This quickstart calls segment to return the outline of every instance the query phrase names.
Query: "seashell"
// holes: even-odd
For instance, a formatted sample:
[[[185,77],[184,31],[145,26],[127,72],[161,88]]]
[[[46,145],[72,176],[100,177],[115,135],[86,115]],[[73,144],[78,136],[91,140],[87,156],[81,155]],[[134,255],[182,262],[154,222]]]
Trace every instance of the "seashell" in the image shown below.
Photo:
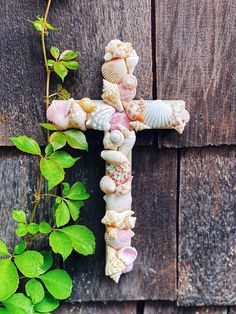
[[[190,119],[190,116],[187,110],[186,109],[182,109],[182,110],[178,112],[174,112],[174,117],[171,122],[171,127],[175,128],[178,133],[181,134],[182,134],[185,127],[187,123]]]
[[[132,130],[131,126],[129,124],[129,120],[125,112],[116,112],[112,117],[110,121],[110,131],[117,130],[119,130],[123,132],[122,127],[124,130],[124,128],[128,130]]]
[[[116,151],[107,150],[103,150],[101,153],[101,156],[107,163],[115,165],[126,163],[128,163],[129,162],[127,158],[123,153]]]
[[[118,151],[122,152],[125,156],[128,156],[132,149],[135,143],[136,139],[136,135],[134,131],[130,131],[128,137],[126,137],[123,143],[119,148]]]
[[[139,104],[137,101],[133,101],[129,102],[123,102],[123,106],[124,106],[126,112],[129,119],[132,120],[143,122],[144,122],[144,118]]]
[[[127,70],[126,63],[124,59],[115,59],[104,63],[102,66],[102,74],[104,78],[104,79],[112,83],[119,84],[122,80],[125,75],[127,75]]]
[[[86,113],[90,113],[95,110],[97,106],[96,106],[95,102],[94,104],[90,98],[82,98],[82,99],[78,101],[78,102],[80,106]]]
[[[131,192],[128,193],[123,195],[112,194],[106,195],[103,197],[106,203],[106,209],[108,210],[112,210],[118,212],[122,212],[130,209],[131,208],[132,200]]]
[[[131,271],[132,271],[133,267],[133,263],[132,263],[128,265],[127,265],[124,271],[123,272],[123,273],[127,273]]]
[[[110,228],[108,227],[105,234],[105,240],[108,245],[116,249],[120,249],[131,245],[131,239],[134,235],[134,233],[132,230],[128,229],[122,229]]]
[[[100,181],[100,189],[106,194],[113,193],[116,189],[116,185],[114,181],[108,176],[103,176],[101,180]]]
[[[147,125],[146,125],[143,123],[139,121],[131,121],[133,122],[129,122],[130,126],[132,126],[135,131],[141,131],[145,129],[150,129],[151,127]]]
[[[125,101],[125,102],[129,102],[135,98],[136,92],[136,88],[130,89],[124,87],[123,84],[119,84],[118,87],[120,95],[120,98],[122,102]]]
[[[58,129],[63,130],[67,129],[69,126],[69,116],[68,116],[70,109],[71,105],[71,101],[65,100],[53,100],[47,111],[47,120],[54,123],[57,127]]]
[[[125,263],[120,259],[118,257],[117,251],[113,248],[109,246],[107,246],[106,251],[106,263],[105,272],[106,276],[108,276],[112,279],[117,283],[119,282],[119,279],[126,267]]]
[[[119,195],[123,195],[126,194],[131,191],[132,183],[132,177],[131,180],[127,181],[127,182],[116,187],[115,193]]]
[[[141,101],[140,99],[138,103],[142,116],[144,113],[145,108],[147,105],[147,103],[145,102],[146,101],[141,98]]]
[[[112,106],[116,109],[121,112],[123,111],[123,106],[120,97],[120,92],[118,87],[117,84],[114,84],[109,82],[105,80],[103,80],[103,92],[102,96],[101,96],[105,103],[106,103]]]
[[[117,150],[117,149],[124,141],[124,136],[122,132],[118,130],[115,130],[110,133],[111,132],[105,132],[104,138],[103,140],[103,144],[105,149],[110,149]]]
[[[132,216],[134,213],[133,211],[129,210],[128,210],[121,212],[117,212],[112,210],[108,210],[105,215],[101,221],[101,222],[107,226],[120,229],[133,229],[135,225],[136,219],[136,217],[132,217]]]
[[[79,106],[79,104],[74,101],[75,102],[72,102],[69,114],[69,123],[70,127],[77,128],[78,128],[84,131],[86,130],[85,121],[86,123],[86,114],[84,110]]]
[[[106,170],[107,175],[114,180],[115,184],[118,186],[125,183],[126,182],[131,179],[131,164],[129,163],[125,163],[117,166],[110,164],[111,165],[107,165]]]
[[[131,53],[133,49],[132,48],[132,44],[128,42],[123,42],[119,40],[115,39],[113,40],[111,40],[107,46],[105,48],[105,53],[104,57],[105,61],[108,61],[113,59],[114,58],[124,58],[128,57]]]
[[[128,70],[128,74],[131,74],[132,75],[137,64],[139,60],[139,58],[135,50],[136,49],[133,49],[130,55],[130,56],[125,59]]]
[[[115,113],[115,109],[114,108],[110,106],[105,104],[101,104],[92,112],[88,119],[86,123],[86,125],[92,127],[93,129],[107,131],[110,129],[110,125],[109,121],[110,121],[113,114]]]
[[[152,128],[161,128],[169,126],[171,121],[173,118],[173,110],[171,105],[161,100],[151,101],[145,108],[144,111],[144,123]]]
[[[137,78],[133,75],[127,74],[129,75],[125,75],[122,80],[122,84],[125,88],[130,89],[136,88],[138,83],[137,80]]]
[[[133,263],[137,257],[137,250],[134,248],[130,246],[129,247],[125,247],[121,249],[118,251],[118,255],[119,259],[120,259],[127,265],[129,265]]]

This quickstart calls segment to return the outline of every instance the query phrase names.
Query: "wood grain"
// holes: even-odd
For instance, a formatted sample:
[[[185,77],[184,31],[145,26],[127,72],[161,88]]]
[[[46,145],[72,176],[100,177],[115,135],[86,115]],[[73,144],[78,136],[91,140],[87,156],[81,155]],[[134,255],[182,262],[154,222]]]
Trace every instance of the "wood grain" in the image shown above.
[[[72,275],[75,282],[75,288],[71,301],[128,300],[161,299],[175,300],[176,296],[176,185],[177,154],[175,150],[167,150],[159,151],[154,147],[140,147],[133,150],[133,172],[134,176],[133,189],[133,206],[137,219],[137,224],[134,230],[136,234],[133,241],[133,246],[137,248],[139,254],[133,271],[123,276],[118,285],[104,275],[105,257],[104,226],[100,223],[105,211],[105,206],[99,186],[99,182],[105,171],[105,165],[99,156],[101,149],[91,144],[88,155],[80,160],[77,167],[71,171],[69,177],[71,183],[78,179],[85,182],[88,191],[91,195],[91,199],[87,202],[85,207],[82,211],[81,222],[90,227],[95,233],[97,244],[95,256],[85,257],[74,255],[65,266]]]
[[[236,218],[235,214],[236,204],[236,178],[235,174],[236,160],[236,151],[235,147],[228,148],[223,146],[222,148],[214,148],[192,149],[182,152],[181,165],[180,190],[180,218],[179,222],[180,226],[179,243],[179,284],[178,301],[180,305],[195,305],[199,304],[212,305],[236,305],[236,270],[235,266],[236,258]]]
[[[233,74],[236,70],[235,56],[236,38],[235,28],[236,22],[236,4],[234,0],[214,0],[210,1],[180,0],[156,0],[156,59],[157,77],[156,82],[158,98],[169,99],[184,99],[191,116],[191,121],[181,137],[175,131],[159,131],[159,145],[169,147],[181,147],[230,144],[236,144],[236,108],[235,104],[236,96],[235,84],[236,78]]]

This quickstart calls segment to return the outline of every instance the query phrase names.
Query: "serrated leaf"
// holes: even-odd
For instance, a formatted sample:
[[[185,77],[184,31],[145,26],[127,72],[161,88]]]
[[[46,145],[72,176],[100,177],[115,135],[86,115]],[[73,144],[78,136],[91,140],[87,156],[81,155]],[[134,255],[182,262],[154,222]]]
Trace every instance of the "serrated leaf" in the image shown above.
[[[53,263],[53,257],[51,251],[42,250],[44,251],[40,251],[40,253],[43,257],[44,259],[44,263],[42,268],[44,271],[45,272],[49,270],[52,267]]]
[[[80,225],[72,225],[74,226],[70,226],[60,229],[60,231],[66,234],[71,238],[73,245],[74,250],[81,254],[86,256],[87,255],[93,254],[95,249],[95,238],[93,234],[87,227]]]
[[[15,230],[17,236],[22,237],[26,235],[28,231],[27,230],[27,226],[25,224],[21,223],[20,222]]]
[[[17,271],[15,266],[11,261],[10,259],[0,259],[0,301],[3,301],[10,297],[13,293],[14,294],[18,287],[19,281],[19,279]]]
[[[90,195],[87,192],[86,194],[86,190],[84,184],[80,182],[76,182],[71,188],[69,194],[66,195],[66,198],[72,200],[84,200],[88,199]]]
[[[55,61],[51,59],[50,58],[47,62],[47,63],[49,67],[53,67],[55,63]]]
[[[52,231],[52,227],[46,222],[41,222],[39,225],[39,229],[40,233],[45,234],[47,234],[51,232]]]
[[[30,279],[26,284],[25,289],[27,296],[31,298],[32,302],[35,304],[41,302],[44,297],[45,294],[44,289],[42,285],[38,280],[34,279]]]
[[[66,68],[71,69],[69,70],[74,70],[74,71],[78,69],[79,67],[79,63],[76,61],[62,61],[62,62]]]
[[[43,273],[44,273],[43,267],[44,263],[44,259],[42,255],[38,252],[36,251],[31,250],[23,252],[21,255],[15,256],[14,261],[17,267],[21,272],[24,276],[31,278],[37,277]]]
[[[66,144],[66,138],[64,134],[65,133],[55,132],[53,133],[52,133],[49,139],[49,141],[51,144],[54,150],[55,151],[65,146]]]
[[[88,150],[88,143],[87,143],[85,135],[80,131],[75,129],[71,129],[64,132],[66,139],[69,145],[73,148],[79,149],[82,150]]]
[[[45,151],[46,157],[47,157],[53,153],[53,148],[51,144],[49,144],[45,147]]]
[[[60,52],[58,48],[54,46],[53,45],[50,49],[50,52],[52,56],[56,59],[58,59],[58,58],[60,54]]]
[[[14,254],[22,254],[25,250],[27,246],[26,240],[25,242],[24,240],[22,241],[14,247]]]
[[[76,158],[73,158],[70,154],[65,151],[58,151],[53,153],[52,153],[49,158],[57,162],[64,168],[68,168],[72,167],[75,163],[77,161],[81,158],[80,157]]]
[[[42,275],[38,278],[43,282],[47,289],[54,298],[61,300],[67,299],[71,295],[72,289],[72,280],[68,274],[68,273],[63,270],[62,270],[56,269],[58,270],[53,270],[46,273],[46,274]],[[58,282],[59,283],[61,284],[59,286]]]
[[[38,224],[34,223],[30,223],[27,227],[27,229],[29,233],[34,235],[35,234],[39,231],[39,227]]]
[[[22,151],[30,154],[41,155],[41,151],[39,146],[37,142],[31,138],[30,138],[26,136],[21,136],[17,137],[14,137],[10,138],[10,139],[17,148]]]
[[[9,255],[9,253],[5,243],[1,240],[0,241],[0,256],[5,256]]]
[[[20,210],[14,209],[12,213],[12,218],[17,222],[22,223],[26,223],[26,215],[24,211],[22,210]]]
[[[67,68],[64,65],[60,60],[59,62],[55,62],[54,66],[54,70],[59,77],[61,78],[62,82],[63,82],[65,77],[67,76],[68,72]]]
[[[78,55],[78,53],[79,52],[70,50],[66,50],[62,52],[60,56],[60,60],[70,60],[75,59]]]
[[[80,213],[80,209],[84,204],[84,202],[82,201],[75,201],[65,200],[66,203],[69,209],[72,219],[75,221],[78,219]]]
[[[57,208],[55,212],[56,226],[58,227],[63,226],[69,222],[70,218],[70,213],[68,208],[65,202],[61,202]]]
[[[70,189],[70,184],[66,182],[63,182],[62,184],[63,186],[62,195],[65,196],[69,193]]]
[[[33,313],[33,305],[30,299],[27,297],[22,293],[16,293],[2,303],[7,307],[7,309],[11,310],[13,314],[20,313],[18,314],[29,313],[29,314]]]
[[[53,124],[49,123],[40,123],[41,126],[46,129],[56,131],[57,129]]]
[[[52,160],[43,158],[40,161],[40,170],[43,176],[49,181],[48,183],[49,189],[51,189],[57,185],[61,182],[62,182],[64,178],[64,173],[65,175],[63,168],[59,164]]]
[[[55,27],[48,23],[46,23],[46,25],[47,29],[52,30],[59,30],[59,28]]]
[[[49,243],[54,253],[58,253],[62,255],[64,262],[71,253],[73,248],[71,239],[66,234],[59,231],[53,231],[50,235],[49,239]]]
[[[44,299],[39,303],[35,305],[35,310],[36,310],[41,313],[47,313],[55,310],[59,305],[59,301],[54,298],[48,293],[46,291]]]

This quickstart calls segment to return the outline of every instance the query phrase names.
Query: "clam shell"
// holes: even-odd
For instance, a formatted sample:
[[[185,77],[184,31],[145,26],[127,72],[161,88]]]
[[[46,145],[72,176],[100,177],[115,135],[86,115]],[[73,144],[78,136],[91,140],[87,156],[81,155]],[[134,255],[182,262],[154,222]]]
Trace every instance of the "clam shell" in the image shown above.
[[[131,54],[132,50],[132,44],[128,42],[123,42],[117,39],[113,39],[115,40],[111,40],[109,43],[105,48],[105,53],[104,58],[107,62],[108,61],[114,58],[125,58],[129,56]]]
[[[122,80],[122,83],[125,88],[130,89],[136,88],[138,83],[137,80],[137,78],[133,75],[127,74],[129,75],[125,75]]]
[[[95,102],[94,104],[90,98],[82,98],[82,99],[78,101],[78,102],[80,106],[86,113],[90,113],[95,110],[97,106],[96,106]]]
[[[106,209],[108,210],[112,210],[118,212],[122,212],[130,209],[131,208],[132,200],[131,192],[127,192],[129,193],[122,195],[112,194],[106,195],[105,194],[104,199],[106,203]]]
[[[129,163],[125,163],[117,166],[111,164],[106,166],[106,172],[109,177],[112,178],[117,186],[126,182],[131,178],[131,164]]]
[[[105,234],[105,240],[108,245],[116,249],[119,249],[130,246],[131,244],[131,239],[134,235],[134,233],[132,230],[128,229],[120,229],[122,230],[111,228],[107,228],[107,230]],[[111,232],[109,231],[112,229],[113,229]],[[115,229],[116,231],[116,232],[114,231]]]
[[[105,272],[106,276],[108,276],[112,279],[117,283],[118,283],[120,277],[126,267],[125,263],[119,258],[118,257],[117,251],[113,248],[109,246],[107,246],[106,251],[106,263]]]
[[[112,116],[115,112],[115,110],[114,108],[110,106],[105,104],[101,104],[92,112],[88,119],[86,123],[86,125],[94,129],[100,130],[107,131],[110,129],[110,125],[109,121],[111,120]]]
[[[127,68],[126,63],[124,59],[115,59],[104,63],[102,67],[102,74],[105,79],[106,80],[112,83],[118,84],[122,81],[123,77],[127,74]]]
[[[85,111],[81,108],[79,104],[75,102],[74,101],[71,105],[69,116],[69,123],[70,127],[77,128],[78,128],[84,131],[86,130],[85,121],[86,123],[86,115]]]
[[[170,123],[173,118],[173,110],[170,104],[163,102],[165,101],[160,100],[156,100],[156,101],[151,102],[145,107],[144,112],[144,123],[152,128],[161,128],[170,126]]]
[[[137,64],[139,60],[139,58],[135,50],[136,49],[133,49],[130,55],[130,56],[125,59],[128,70],[128,74],[131,74],[132,75]]]
[[[136,135],[134,131],[130,131],[128,137],[126,138],[125,139],[123,143],[118,149],[118,151],[122,152],[124,155],[128,157],[128,156],[132,149],[135,143],[136,139]]]
[[[103,140],[103,144],[105,149],[110,149],[117,150],[117,149],[124,141],[124,136],[122,132],[118,130],[115,130],[110,133],[111,132],[105,132],[104,138]]]
[[[65,100],[53,100],[47,111],[47,119],[51,122],[52,122],[56,125],[58,129],[63,130],[67,129],[69,126],[69,116],[68,116],[70,109],[71,105],[71,101]]]
[[[134,213],[133,211],[129,210],[127,210],[123,212],[117,212],[112,210],[108,210],[105,215],[101,221],[101,222],[107,226],[120,229],[130,229],[134,228],[136,219],[136,217],[131,217]]]
[[[120,97],[120,93],[119,88],[117,85],[117,84],[110,83],[109,81],[105,80],[103,80],[103,93],[101,96],[105,103],[106,103],[112,106],[116,109],[121,112],[123,111],[123,106]]]
[[[121,249],[118,251],[118,255],[119,259],[120,259],[127,265],[129,265],[133,263],[137,257],[137,250],[134,248],[130,246],[131,247],[125,247]]]
[[[116,151],[107,150],[103,150],[101,153],[101,157],[108,163],[115,165],[124,164],[122,163],[127,163],[129,162],[127,158],[123,153]]]
[[[133,121],[129,123],[130,125],[131,126],[132,126],[135,131],[141,131],[145,129],[150,129],[151,127],[139,121]]]
[[[108,176],[104,176],[100,181],[100,189],[106,194],[113,193],[116,189],[116,185],[114,181]]]

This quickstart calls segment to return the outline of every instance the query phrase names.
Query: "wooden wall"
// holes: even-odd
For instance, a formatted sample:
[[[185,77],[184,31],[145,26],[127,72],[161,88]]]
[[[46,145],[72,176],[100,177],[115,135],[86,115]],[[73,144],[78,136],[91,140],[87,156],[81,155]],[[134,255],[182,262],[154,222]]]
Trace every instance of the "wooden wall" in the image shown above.
[[[53,0],[49,21],[62,29],[50,36],[49,43],[59,45],[61,49],[73,48],[79,50],[81,67],[78,73],[70,76],[66,83],[75,98],[83,97],[100,98],[102,82],[100,72],[104,47],[113,37],[131,41],[141,58],[136,74],[139,80],[138,97],[172,99],[184,99],[191,114],[191,120],[183,135],[179,136],[173,131],[147,131],[139,134],[133,157],[134,187],[134,208],[137,218],[136,236],[133,242],[140,252],[133,272],[124,276],[118,286],[104,276],[104,229],[100,222],[104,212],[104,204],[98,183],[104,172],[104,162],[98,157],[102,147],[102,133],[88,131],[89,151],[68,175],[68,179],[72,182],[77,179],[83,180],[92,196],[83,211],[81,218],[95,233],[97,240],[96,255],[85,258],[74,255],[65,266],[73,276],[76,285],[71,301],[76,304],[67,304],[57,313],[166,313],[211,313],[217,314],[236,313],[233,307],[236,303],[236,196],[236,177],[235,173],[236,159],[236,91],[235,87],[236,5],[235,0],[102,0]],[[13,224],[10,218],[10,212],[13,207],[30,206],[32,200],[30,194],[35,186],[37,169],[35,161],[32,157],[20,154],[10,145],[9,136],[25,134],[38,140],[41,145],[45,145],[45,134],[38,125],[45,117],[43,97],[45,79],[39,38],[27,20],[43,13],[46,1],[16,1],[10,0],[1,3],[0,15],[2,23],[0,64],[1,68],[0,139],[0,170],[1,178],[0,201],[0,236],[10,243],[14,243]],[[43,204],[42,212],[46,215],[50,204]],[[205,304],[205,309],[196,307]]]

